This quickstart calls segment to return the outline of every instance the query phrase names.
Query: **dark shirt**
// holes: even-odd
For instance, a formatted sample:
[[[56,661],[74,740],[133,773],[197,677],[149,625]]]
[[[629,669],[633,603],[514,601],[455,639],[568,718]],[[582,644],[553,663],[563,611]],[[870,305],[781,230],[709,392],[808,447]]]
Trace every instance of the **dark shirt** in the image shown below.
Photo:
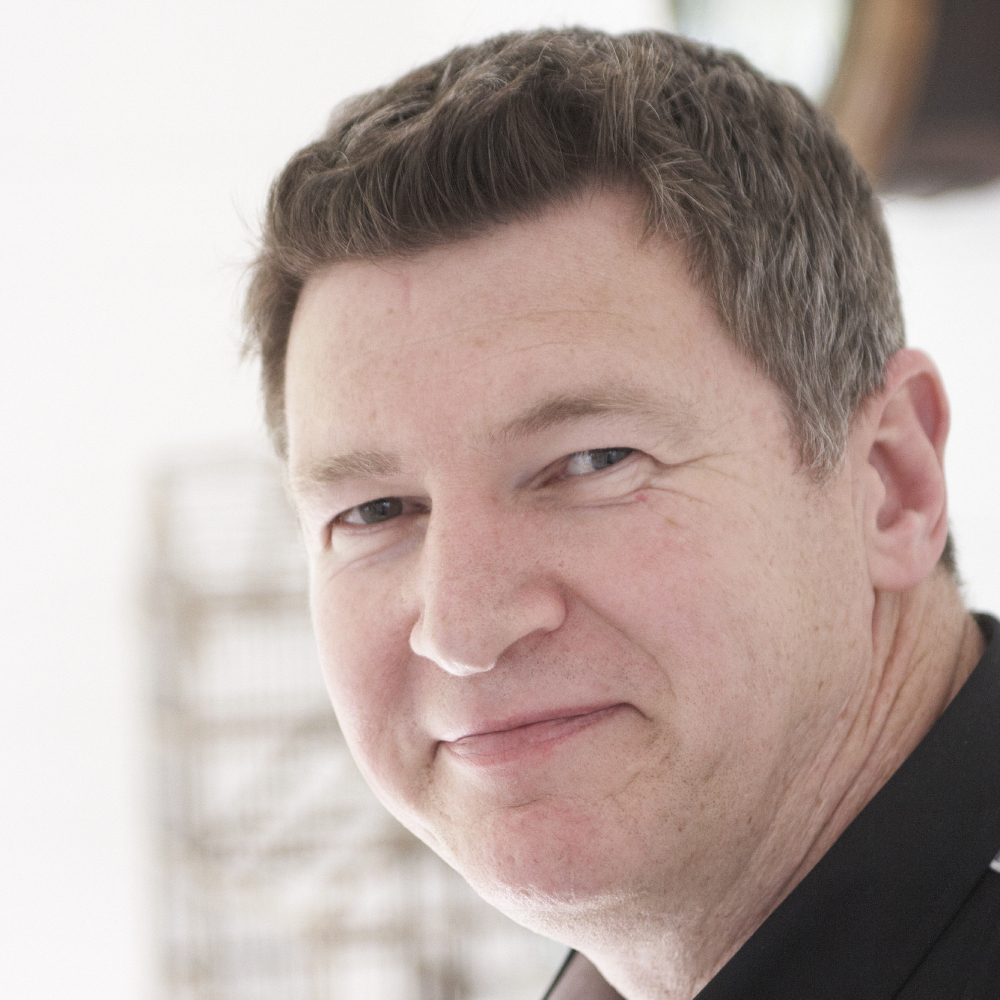
[[[988,644],[984,656],[950,705],[908,758],[811,871],[701,991],[698,1000],[1000,1000],[1000,622],[982,614],[976,617]],[[545,1000],[621,1000],[582,955],[572,953]]]

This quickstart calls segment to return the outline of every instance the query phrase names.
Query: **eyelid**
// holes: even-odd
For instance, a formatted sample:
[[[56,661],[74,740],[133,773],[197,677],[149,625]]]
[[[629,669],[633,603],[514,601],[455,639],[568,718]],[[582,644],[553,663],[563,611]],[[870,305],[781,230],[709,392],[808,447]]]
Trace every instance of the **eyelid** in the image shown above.
[[[427,513],[427,502],[411,497],[388,495],[383,495],[363,501],[341,511],[330,520],[328,530],[332,531],[339,526],[359,530],[376,528],[390,523],[407,514],[422,513]],[[345,520],[349,515],[361,508],[385,500],[399,500],[403,508],[400,513],[384,520],[370,523],[352,523]]]
[[[639,449],[622,445],[614,445],[602,448],[579,449],[558,459],[547,466],[532,480],[532,488],[555,488],[562,484],[567,484],[594,479],[603,479],[605,473],[611,473],[620,466],[624,468],[633,465],[632,458],[644,454]],[[577,474],[567,474],[566,468],[571,459],[579,455],[584,455],[588,453],[614,451],[621,449],[630,452],[623,459],[604,468]]]
[[[578,456],[585,456],[613,452],[624,452],[621,458],[598,469],[593,469],[586,472],[569,474],[570,478],[593,475],[624,464],[635,451],[634,448],[619,445],[600,448],[586,449],[569,454],[564,461],[567,468]]]

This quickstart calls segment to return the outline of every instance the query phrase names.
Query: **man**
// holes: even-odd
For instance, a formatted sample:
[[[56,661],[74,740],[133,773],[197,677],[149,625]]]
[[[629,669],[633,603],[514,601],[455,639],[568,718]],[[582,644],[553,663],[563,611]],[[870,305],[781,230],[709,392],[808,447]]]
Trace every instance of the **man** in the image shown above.
[[[1000,994],[1000,876],[989,867],[1000,848],[1000,658],[993,619],[971,617],[961,603],[950,558],[943,463],[949,409],[939,376],[927,356],[905,348],[891,256],[877,201],[832,128],[796,91],[769,82],[739,59],[668,35],[607,36],[579,30],[507,36],[455,53],[337,111],[324,138],[297,154],[275,184],[248,302],[252,348],[261,353],[268,422],[287,469],[310,555],[314,622],[331,697],[356,760],[383,803],[491,902],[523,924],[575,948],[551,998],[994,997]]]

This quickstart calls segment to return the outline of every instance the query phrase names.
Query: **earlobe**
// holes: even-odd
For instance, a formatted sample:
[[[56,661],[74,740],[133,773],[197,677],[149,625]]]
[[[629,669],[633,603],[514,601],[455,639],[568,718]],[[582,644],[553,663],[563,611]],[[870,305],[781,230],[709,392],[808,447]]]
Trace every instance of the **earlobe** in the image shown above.
[[[930,574],[939,560],[947,535],[947,510],[943,460],[949,424],[949,406],[941,379],[931,359],[922,352],[904,348],[889,361],[884,391],[866,403],[865,425],[868,445],[864,517],[869,569],[875,589],[899,592],[913,587]]]

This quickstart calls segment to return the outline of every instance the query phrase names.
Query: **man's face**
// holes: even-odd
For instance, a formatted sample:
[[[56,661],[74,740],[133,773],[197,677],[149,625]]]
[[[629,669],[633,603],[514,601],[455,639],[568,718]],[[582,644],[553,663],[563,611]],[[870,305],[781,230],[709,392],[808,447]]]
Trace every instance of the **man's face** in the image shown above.
[[[538,219],[405,259],[338,265],[307,282],[292,326],[286,381],[291,478],[310,553],[313,613],[323,667],[340,724],[361,768],[384,803],[502,909],[542,927],[550,914],[630,904],[650,893],[705,899],[769,860],[790,824],[805,828],[842,735],[844,713],[870,664],[871,590],[866,577],[857,495],[849,467],[820,489],[800,470],[777,390],[730,346],[710,305],[691,284],[679,253],[657,242],[639,243],[637,205],[625,194],[598,194],[549,211]]]

